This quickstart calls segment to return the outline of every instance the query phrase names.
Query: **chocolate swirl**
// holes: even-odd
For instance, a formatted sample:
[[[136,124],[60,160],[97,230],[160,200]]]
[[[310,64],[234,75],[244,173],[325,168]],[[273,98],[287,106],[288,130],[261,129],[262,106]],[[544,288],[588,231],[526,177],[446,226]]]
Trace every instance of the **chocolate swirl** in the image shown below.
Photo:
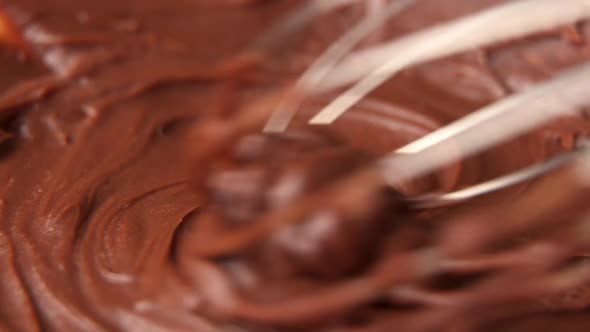
[[[213,208],[211,196],[195,189],[194,179],[215,170],[221,159],[196,162],[191,152],[195,128],[220,107],[239,108],[293,78],[312,57],[363,12],[358,6],[321,19],[289,43],[288,56],[280,61],[270,60],[236,79],[232,71],[220,64],[228,62],[296,4],[288,2],[259,1],[257,6],[228,6],[231,1],[133,0],[116,1],[24,0],[3,2],[0,7],[20,33],[23,43],[0,43],[0,113],[7,139],[2,142],[0,173],[0,331],[107,331],[116,330],[177,331],[270,330],[293,326],[308,330],[361,330],[406,312],[383,301],[383,290],[405,279],[389,272],[414,264],[410,261],[387,261],[387,253],[419,246],[430,239],[430,221],[415,229],[383,224],[392,215],[389,200],[370,211],[386,212],[369,217],[375,224],[354,223],[349,233],[324,229],[331,236],[320,239],[322,255],[298,253],[311,232],[316,233],[313,219],[303,227],[276,233],[252,250],[209,259],[191,250],[192,236],[206,224],[207,211]],[[583,24],[484,50],[478,50],[405,70],[330,129],[330,139],[313,145],[322,158],[302,157],[304,169],[328,170],[317,177],[320,187],[360,164],[501,97],[524,88],[588,58],[588,26]],[[590,130],[588,120],[573,116],[442,171],[425,185],[408,189],[408,194],[433,189],[446,191],[494,177],[571,148]],[[388,24],[378,37],[398,35],[484,8],[503,1],[426,0]],[[215,194],[224,213],[223,222],[246,223],[260,211],[247,200],[270,191],[265,186],[235,207],[239,180],[210,176],[207,194]],[[526,194],[526,186],[498,194],[481,204],[485,210]],[[243,177],[250,182],[267,172],[264,156],[254,161],[257,168]],[[439,213],[404,215],[405,220],[437,220]],[[275,181],[297,164],[285,157]],[[273,153],[279,156],[294,150],[279,145]],[[316,189],[313,185],[297,197]],[[310,309],[324,309],[308,315]]]

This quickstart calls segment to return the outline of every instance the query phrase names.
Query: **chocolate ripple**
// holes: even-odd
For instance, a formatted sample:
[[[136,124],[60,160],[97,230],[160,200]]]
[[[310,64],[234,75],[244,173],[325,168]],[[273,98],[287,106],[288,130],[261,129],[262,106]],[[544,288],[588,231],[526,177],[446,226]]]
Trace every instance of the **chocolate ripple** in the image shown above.
[[[23,32],[35,55],[25,59],[11,47],[0,46],[0,64],[8,69],[0,79],[0,112],[12,113],[4,122],[4,130],[12,135],[11,146],[0,163],[0,331],[98,331],[129,330],[162,331],[275,330],[273,326],[323,330],[353,328],[359,321],[383,318],[379,305],[371,301],[398,278],[381,271],[410,262],[382,262],[378,251],[392,244],[410,247],[426,240],[407,229],[387,228],[387,244],[370,243],[371,250],[355,267],[344,266],[335,274],[332,268],[351,247],[331,242],[327,256],[295,259],[296,272],[275,271],[290,260],[279,257],[269,264],[268,255],[278,249],[265,242],[255,250],[218,259],[207,259],[190,252],[192,225],[198,231],[209,203],[193,185],[194,173],[211,165],[196,165],[187,148],[193,125],[208,117],[226,75],[215,68],[221,58],[230,59],[293,5],[288,2],[267,2],[255,7],[227,7],[211,1],[71,1],[7,0],[8,12]],[[573,43],[558,32],[500,47],[482,55],[480,50],[406,70],[328,130],[331,138],[328,145],[345,146],[369,161],[508,93],[553,76],[558,70],[588,59],[586,43]],[[590,129],[587,119],[571,117],[445,169],[425,185],[410,188],[408,192],[448,191],[497,176],[572,148]],[[429,0],[388,25],[386,33],[399,34],[502,1]],[[526,186],[497,194],[483,204],[491,207],[526,193]],[[330,39],[317,37],[313,29],[302,34],[306,42],[325,45]],[[341,30],[348,24],[348,18],[330,26],[331,18],[317,23],[317,27]],[[249,96],[259,91],[254,78],[241,87]],[[265,78],[265,87],[292,78],[287,73],[278,79]],[[585,41],[589,32],[584,24],[579,32]],[[292,131],[310,129],[296,124]],[[353,244],[353,248],[367,247],[367,243]],[[374,289],[359,289],[358,285],[371,285]],[[340,240],[338,232],[327,242]],[[325,159],[328,166],[335,160],[330,156]],[[361,10],[348,15],[354,19]]]

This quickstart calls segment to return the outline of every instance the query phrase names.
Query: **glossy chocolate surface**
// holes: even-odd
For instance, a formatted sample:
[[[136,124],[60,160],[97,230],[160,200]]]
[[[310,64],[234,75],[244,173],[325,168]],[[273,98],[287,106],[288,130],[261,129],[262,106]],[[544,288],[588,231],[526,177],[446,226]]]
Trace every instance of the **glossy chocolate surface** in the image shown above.
[[[0,42],[0,111],[3,133],[0,167],[0,331],[285,331],[382,331],[389,318],[406,314],[409,309],[366,294],[388,285],[388,278],[370,277],[389,253],[399,247],[418,246],[429,239],[390,221],[401,211],[391,193],[377,193],[363,214],[341,217],[321,208],[305,222],[280,228],[271,236],[240,252],[210,257],[195,249],[207,228],[248,227],[262,212],[298,200],[375,158],[484,105],[555,75],[558,71],[590,59],[590,27],[585,23],[482,50],[472,51],[405,70],[327,130],[329,139],[306,136],[291,147],[289,141],[272,138],[271,146],[264,146],[266,138],[250,134],[219,160],[196,160],[192,152],[197,125],[222,106],[234,111],[269,94],[294,79],[317,54],[364,13],[360,5],[321,18],[270,57],[237,84],[221,69],[296,5],[296,1],[139,0],[5,0],[0,5],[23,37]],[[445,169],[421,185],[405,188],[407,194],[436,190],[447,191],[500,175],[573,148],[579,139],[590,132],[590,120],[580,113]],[[374,43],[390,35],[400,35],[506,1],[425,0],[394,19],[368,42]],[[517,317],[472,328],[476,330],[553,331],[547,327],[567,321],[573,331],[580,326],[590,326],[589,317],[577,313],[560,315],[551,310],[537,310],[531,321]],[[525,185],[493,195],[478,203],[480,214],[529,194]],[[404,212],[404,219],[430,222],[451,211],[428,211],[419,213]],[[289,195],[289,178],[303,173],[311,179],[308,186]],[[577,304],[562,306],[578,310],[590,302],[582,291]],[[411,324],[399,331],[420,330]],[[306,312],[318,306],[326,311]]]

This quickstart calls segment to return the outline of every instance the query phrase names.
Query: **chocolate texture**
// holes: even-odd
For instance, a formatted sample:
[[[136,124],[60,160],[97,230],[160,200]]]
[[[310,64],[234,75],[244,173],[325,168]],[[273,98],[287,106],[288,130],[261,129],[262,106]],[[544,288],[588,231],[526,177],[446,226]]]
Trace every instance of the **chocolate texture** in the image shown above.
[[[0,140],[0,331],[430,331],[550,331],[552,326],[568,326],[568,331],[586,331],[590,318],[583,311],[590,303],[590,277],[577,221],[587,212],[588,187],[579,183],[571,167],[535,183],[528,183],[449,209],[416,211],[404,204],[404,196],[433,192],[447,192],[501,175],[572,149],[588,139],[590,120],[583,110],[474,157],[462,158],[458,145],[456,163],[395,190],[372,184],[375,178],[362,172],[376,158],[483,106],[555,76],[559,71],[590,60],[590,26],[584,22],[405,69],[328,128],[310,128],[304,123],[330,96],[309,99],[285,135],[259,134],[268,111],[282,92],[330,43],[365,14],[363,4],[351,5],[315,19],[312,25],[281,42],[282,46],[249,58],[254,42],[299,5],[298,1],[138,0],[5,0],[0,2]],[[368,39],[366,46],[506,2],[499,0],[424,0],[397,16]],[[302,200],[312,212],[293,222],[266,216]],[[330,201],[331,192],[350,190],[346,201]],[[225,129],[234,124],[241,129],[237,137],[225,137]],[[568,279],[554,270],[564,266],[571,272]]]

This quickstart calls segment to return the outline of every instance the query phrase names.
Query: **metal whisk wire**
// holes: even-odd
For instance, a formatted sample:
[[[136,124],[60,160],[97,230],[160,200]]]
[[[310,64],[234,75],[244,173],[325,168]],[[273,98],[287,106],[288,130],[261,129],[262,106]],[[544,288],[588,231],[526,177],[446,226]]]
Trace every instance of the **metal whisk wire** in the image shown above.
[[[309,67],[299,78],[295,83],[291,91],[279,104],[264,127],[264,132],[269,132],[279,133],[284,131],[293,117],[296,110],[307,96],[313,93],[313,91],[322,81],[351,50],[369,34],[383,24],[390,18],[402,12],[409,7],[416,3],[416,0],[399,0],[391,3],[376,14],[367,16],[356,25],[329,46]]]
[[[567,0],[563,1],[545,0],[522,0],[501,5],[467,17],[420,31],[366,51],[360,51],[350,56],[334,69],[333,73],[325,79],[322,85],[318,87],[318,91],[329,91],[349,83],[355,83],[352,87],[337,97],[309,121],[313,124],[329,124],[371,92],[401,70],[413,65],[455,54],[474,48],[480,47],[550,29],[590,17],[590,0]]]

